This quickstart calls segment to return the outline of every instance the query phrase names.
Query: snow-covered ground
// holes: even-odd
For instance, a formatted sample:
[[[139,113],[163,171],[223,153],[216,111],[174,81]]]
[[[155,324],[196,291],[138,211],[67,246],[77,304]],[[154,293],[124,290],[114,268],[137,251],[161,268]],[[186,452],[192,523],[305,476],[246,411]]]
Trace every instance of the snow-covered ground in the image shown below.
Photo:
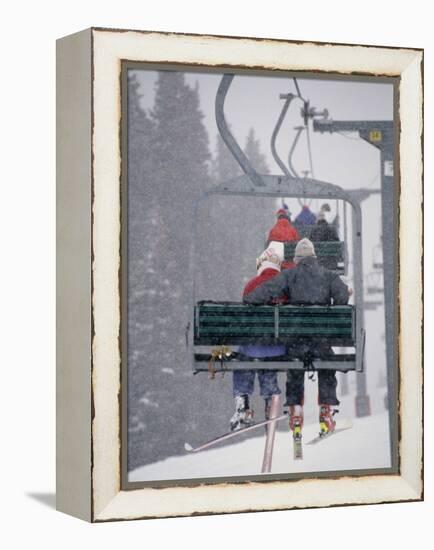
[[[390,464],[388,414],[384,412],[373,416],[353,420],[353,428],[338,433],[316,445],[303,445],[304,460],[293,461],[292,438],[289,431],[277,431],[274,449],[272,473],[278,474],[361,469],[388,468]],[[188,453],[184,456],[171,457],[136,469],[129,473],[129,481],[142,481],[256,475],[260,472],[264,450],[265,436],[262,428],[258,428],[259,436],[239,442],[235,437],[233,444],[196,453]],[[304,444],[316,437],[318,430],[318,423],[304,426],[303,435]]]

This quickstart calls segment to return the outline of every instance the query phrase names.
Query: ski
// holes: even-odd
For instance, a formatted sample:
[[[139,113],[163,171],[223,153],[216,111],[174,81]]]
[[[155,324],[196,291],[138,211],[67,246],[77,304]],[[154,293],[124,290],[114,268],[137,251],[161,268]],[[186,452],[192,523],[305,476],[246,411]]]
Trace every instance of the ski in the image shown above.
[[[320,434],[313,439],[308,442],[307,445],[314,445],[319,443],[343,431],[353,428],[351,420],[349,423],[340,422],[340,427],[326,434]]]
[[[293,456],[294,460],[302,460],[303,458],[303,453],[302,438],[300,437],[298,438],[293,438]]]
[[[296,460],[302,460],[303,458],[302,436],[301,425],[297,423],[294,427],[293,432],[293,459]]]
[[[262,426],[266,426],[272,422],[276,422],[289,417],[286,413],[279,416],[270,419],[255,423],[239,430],[231,431],[210,440],[196,447],[191,446],[187,441],[184,445],[185,450],[188,452],[197,452],[203,450],[223,441],[243,434]]]

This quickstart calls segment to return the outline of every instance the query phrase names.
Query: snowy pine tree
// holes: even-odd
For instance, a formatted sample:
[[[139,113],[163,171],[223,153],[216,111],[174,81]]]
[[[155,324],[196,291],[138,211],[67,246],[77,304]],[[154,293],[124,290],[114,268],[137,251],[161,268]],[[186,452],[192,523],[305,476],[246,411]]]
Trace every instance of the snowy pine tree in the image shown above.
[[[128,82],[128,335],[128,448],[129,468],[134,467],[144,462],[139,458],[143,453],[143,442],[147,441],[151,450],[156,441],[150,419],[152,413],[158,412],[160,398],[156,393],[154,387],[158,382],[155,371],[154,365],[158,364],[158,348],[162,347],[166,332],[165,327],[167,320],[160,312],[165,295],[165,279],[160,276],[164,263],[159,252],[163,247],[167,237],[158,225],[161,216],[158,198],[154,193],[155,163],[155,152],[153,148],[155,125],[142,108],[139,82],[135,73],[131,71]]]
[[[239,246],[240,212],[240,202],[235,196],[215,195],[209,196],[201,208],[199,221],[201,237],[199,244],[198,287],[200,298],[218,300],[239,300],[242,292],[242,283],[236,269],[225,269],[224,265],[229,256],[235,258],[241,254],[243,249]],[[211,174],[214,187],[241,175],[242,171],[219,134],[216,140],[215,155],[211,164]]]
[[[156,172],[158,176],[158,190],[159,201],[165,212],[166,224],[173,229],[173,235],[176,242],[180,241],[190,221],[187,215],[191,213],[193,201],[209,184],[208,164],[210,157],[207,132],[203,124],[203,114],[200,110],[198,88],[192,89],[186,84],[184,72],[160,71],[156,85],[155,103],[151,115],[155,125],[154,147],[156,152]]]
[[[198,86],[193,89],[186,84],[184,74],[163,71],[158,73],[154,106],[148,117],[141,109],[136,83],[133,78],[130,83],[130,115],[129,147],[131,151],[131,176],[129,200],[130,211],[129,252],[129,406],[129,469],[181,452],[187,433],[196,433],[200,437],[207,437],[210,431],[220,431],[226,424],[226,416],[220,409],[222,398],[231,398],[228,387],[221,393],[219,380],[210,384],[205,374],[193,378],[185,343],[187,324],[192,313],[190,259],[189,253],[192,234],[193,203],[210,184],[208,138],[199,104]]]
[[[231,179],[242,174],[242,170],[220,135],[218,133],[216,140],[215,154],[211,166],[211,173],[213,181],[217,184]]]
[[[243,216],[243,224],[249,230],[244,233],[245,237],[244,242],[244,252],[241,271],[245,282],[255,274],[255,259],[264,249],[267,235],[269,230],[275,222],[275,216],[274,201],[267,198],[255,197],[245,199],[246,207]],[[269,170],[267,165],[265,156],[262,152],[260,142],[256,137],[254,130],[251,128],[247,136],[244,151],[254,169],[261,175],[269,174]]]
[[[260,143],[256,136],[253,128],[251,128],[248,134],[244,151],[253,167],[259,174],[269,174],[269,170],[266,161],[265,155],[261,152]]]
[[[199,196],[213,185],[240,175],[241,171],[219,136],[217,142],[211,181],[207,131],[203,124],[203,115],[200,109],[198,87],[188,87],[183,73],[160,71],[157,78],[153,108],[147,113],[142,109],[138,83],[134,75],[129,79],[128,232],[128,379],[129,469],[182,452],[186,435],[194,433],[198,440],[209,438],[210,434],[225,431],[232,408],[232,376],[218,377],[213,382],[203,373],[193,378],[185,344],[187,324],[191,319],[194,304],[191,299],[190,243],[192,238],[194,205]],[[255,275],[255,258],[263,250],[265,230],[269,228],[274,212],[262,204],[265,199],[227,196],[218,196],[207,202],[200,217],[194,277],[203,294],[194,299],[240,300],[245,282]],[[262,173],[268,171],[258,142],[252,130],[247,140],[246,151],[253,165]]]

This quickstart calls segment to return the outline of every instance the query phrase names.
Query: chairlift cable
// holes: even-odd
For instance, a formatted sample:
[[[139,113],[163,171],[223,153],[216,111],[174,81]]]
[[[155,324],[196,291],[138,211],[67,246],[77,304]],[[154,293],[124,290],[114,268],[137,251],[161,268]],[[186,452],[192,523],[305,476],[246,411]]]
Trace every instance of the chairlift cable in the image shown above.
[[[310,170],[312,179],[316,178],[315,177],[314,173],[312,155],[311,144],[309,126],[307,122],[305,123],[307,140],[308,150],[309,160],[310,166]],[[305,104],[306,100],[302,97],[299,85],[298,84],[297,80],[294,76],[293,80],[298,94],[298,98],[302,99]]]
[[[311,143],[308,123],[305,123],[306,132],[308,149],[309,162],[310,166],[310,171],[312,179],[314,179],[315,178],[313,166],[312,152],[311,147]],[[293,79],[297,92],[299,98],[306,104],[306,101],[301,94],[300,88],[298,84],[297,79],[294,77]],[[311,199],[308,204],[309,207],[312,202],[312,200]],[[300,199],[299,202],[300,204]]]

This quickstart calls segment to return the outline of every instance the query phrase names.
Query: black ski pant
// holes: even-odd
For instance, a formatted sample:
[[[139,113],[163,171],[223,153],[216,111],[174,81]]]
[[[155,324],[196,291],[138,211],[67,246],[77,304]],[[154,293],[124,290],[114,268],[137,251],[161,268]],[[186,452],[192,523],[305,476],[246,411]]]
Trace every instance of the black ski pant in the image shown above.
[[[336,394],[337,385],[336,370],[320,369],[315,372],[318,378],[318,403],[322,404],[339,405],[339,401]],[[287,370],[286,395],[286,401],[285,405],[302,405],[304,401],[304,383],[306,371],[302,370]]]

